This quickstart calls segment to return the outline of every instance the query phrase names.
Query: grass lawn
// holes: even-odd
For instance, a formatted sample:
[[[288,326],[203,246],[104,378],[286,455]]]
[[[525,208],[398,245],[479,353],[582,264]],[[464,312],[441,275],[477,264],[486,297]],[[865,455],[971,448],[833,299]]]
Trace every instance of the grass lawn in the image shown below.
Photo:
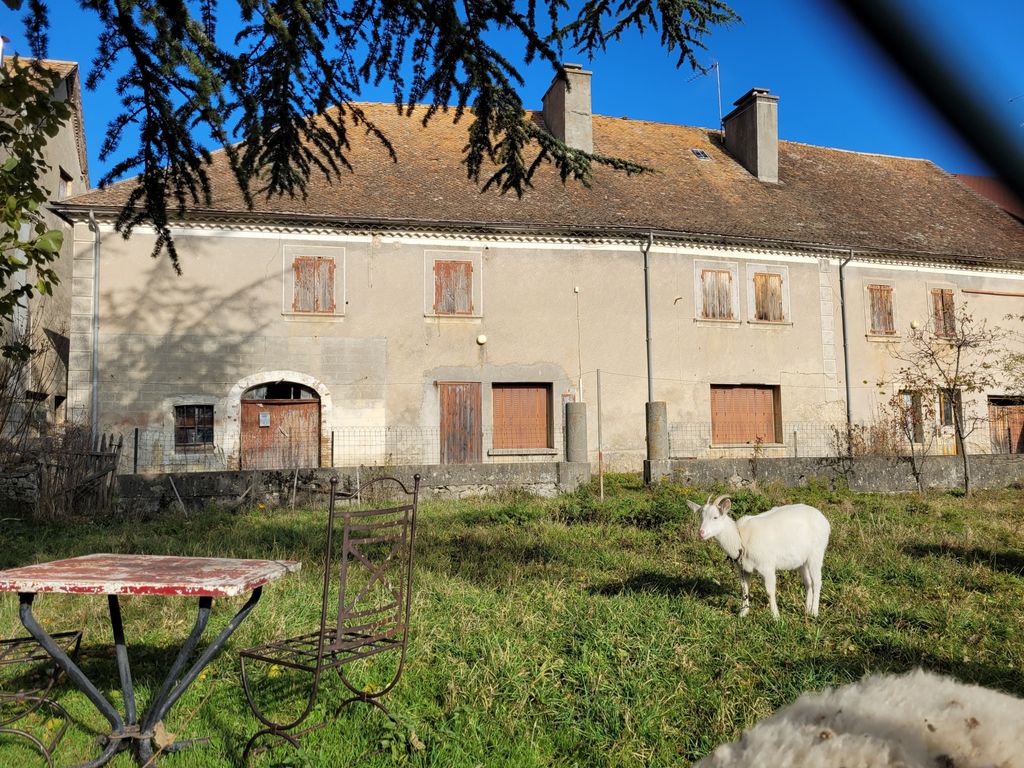
[[[393,755],[368,760],[369,765],[494,766],[677,766],[692,762],[805,691],[853,681],[867,673],[924,667],[1024,697],[1024,489],[978,493],[973,497],[857,494],[820,488],[735,493],[736,513],[760,512],[777,503],[804,501],[820,506],[832,523],[832,541],[825,560],[820,619],[803,617],[803,586],[796,571],[779,575],[780,622],[771,620],[761,581],[754,580],[751,616],[739,620],[739,582],[718,545],[697,541],[695,519],[683,499],[703,500],[709,491],[666,486],[646,491],[632,476],[614,476],[603,505],[588,488],[553,501],[512,494],[474,500],[425,502],[421,508],[411,640],[406,674],[386,702],[404,726],[396,732],[364,706],[346,710],[334,728],[316,733],[301,754],[283,747],[253,762],[257,765],[346,765],[376,743],[395,747]],[[310,627],[318,620],[323,511],[255,511],[202,514],[44,526],[6,520],[0,526],[0,568],[100,551],[303,560],[303,572],[274,583],[225,651],[177,704],[166,726],[183,737],[210,736],[210,745],[168,757],[165,766],[236,766],[245,740],[257,729],[240,688],[237,649]],[[194,620],[193,599],[122,598],[122,607],[138,695],[143,707]],[[104,597],[39,596],[36,614],[49,629],[85,628],[83,667],[120,703]],[[57,765],[79,763],[97,755],[94,739],[107,722],[66,682],[57,696],[75,721],[58,750]],[[20,742],[0,735],[0,766],[42,765]],[[0,636],[21,635],[16,595],[0,595]],[[207,638],[232,616],[241,599],[216,602]],[[324,712],[342,697],[336,680],[330,680]],[[422,749],[398,748],[413,731]],[[122,753],[110,765],[125,768],[135,763]]]

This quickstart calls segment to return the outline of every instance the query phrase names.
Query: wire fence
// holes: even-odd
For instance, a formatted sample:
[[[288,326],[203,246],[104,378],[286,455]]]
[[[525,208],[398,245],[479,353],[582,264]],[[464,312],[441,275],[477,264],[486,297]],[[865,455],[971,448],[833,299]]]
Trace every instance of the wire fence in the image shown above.
[[[123,473],[214,471],[218,470],[273,469],[291,470],[325,466],[370,466],[437,465],[457,463],[488,464],[565,460],[564,431],[560,428],[546,431],[485,429],[470,435],[449,433],[439,427],[339,427],[325,434],[272,433],[268,430],[235,439],[234,446],[226,450],[213,434],[213,442],[198,444],[180,443],[181,434],[157,427],[132,429],[125,433],[119,471]],[[898,456],[910,454],[911,447],[902,431],[891,423],[858,423],[801,421],[783,422],[764,435],[746,439],[709,421],[669,423],[669,454],[672,459],[754,458],[822,458],[844,456]],[[1003,419],[976,423],[967,442],[970,453],[1024,454],[1024,425]],[[642,424],[602,446],[606,468],[621,469],[634,468],[645,458],[646,446]],[[916,453],[951,454],[958,452],[952,428],[938,424],[927,427],[924,440],[913,445]],[[589,445],[590,460],[597,463],[598,446],[592,438]]]
[[[538,433],[535,429],[507,430],[484,429],[469,435],[444,433],[441,427],[339,427],[325,434],[258,430],[248,435],[241,435],[234,448],[225,449],[215,433],[207,443],[182,443],[176,431],[155,427],[132,428],[127,432],[119,470],[123,474],[153,472],[188,472],[253,469],[299,469],[323,466],[374,466],[433,465],[449,463],[502,463],[564,460],[564,431],[560,428]]]

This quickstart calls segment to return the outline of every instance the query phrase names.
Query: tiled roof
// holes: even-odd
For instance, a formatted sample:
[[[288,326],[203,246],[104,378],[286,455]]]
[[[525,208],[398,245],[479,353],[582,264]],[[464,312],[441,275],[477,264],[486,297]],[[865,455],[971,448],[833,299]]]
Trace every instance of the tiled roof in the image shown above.
[[[66,77],[79,66],[76,62],[42,59],[37,61],[44,68],[54,71],[63,78]],[[2,62],[4,70],[10,71],[13,66],[14,56],[4,56]],[[22,58],[20,60],[23,66],[33,60]]]
[[[551,165],[541,169],[524,198],[481,190],[467,179],[461,161],[466,140],[466,122],[455,124],[450,114],[439,114],[424,129],[419,121],[398,115],[393,105],[373,105],[363,108],[391,140],[399,160],[395,164],[374,138],[353,134],[350,158],[356,170],[329,184],[320,177],[311,178],[308,199],[257,198],[254,211],[273,216],[318,216],[337,220],[441,224],[596,233],[616,228],[742,239],[937,256],[957,260],[1024,264],[1024,226],[960,185],[953,177],[928,161],[837,150],[784,141],[779,144],[779,184],[760,183],[725,151],[715,130],[600,116],[593,117],[594,152],[637,161],[656,169],[656,173],[630,177],[609,168],[597,168],[590,189],[572,181],[563,185]],[[216,153],[212,171],[214,198],[208,212],[245,212],[222,152]],[[130,180],[68,200],[66,206],[111,207],[123,204],[134,182]],[[698,159],[690,149],[703,149],[710,159]]]
[[[1024,221],[1024,202],[1018,200],[1010,190],[997,179],[993,177],[967,174],[956,174],[957,179],[962,183],[984,197],[990,200],[1004,210]]]

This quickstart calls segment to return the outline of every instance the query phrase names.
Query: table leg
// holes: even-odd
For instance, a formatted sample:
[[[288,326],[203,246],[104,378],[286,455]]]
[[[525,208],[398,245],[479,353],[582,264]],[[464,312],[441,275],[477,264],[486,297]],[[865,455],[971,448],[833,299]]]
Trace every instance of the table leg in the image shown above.
[[[121,733],[124,729],[124,722],[118,712],[88,678],[70,657],[36,621],[32,612],[32,605],[35,593],[20,593],[20,618],[23,625],[32,637],[46,650],[68,677],[89,699],[111,725],[112,735]],[[122,746],[121,740],[112,738],[107,744],[101,755],[94,760],[80,765],[78,768],[98,768],[108,762]]]
[[[152,748],[152,731],[161,722],[174,704],[220,651],[224,644],[259,601],[263,587],[257,587],[246,602],[217,637],[204,651],[179,681],[178,677],[198,643],[208,619],[212,598],[201,597],[195,627],[179,653],[159,692],[153,701],[141,727],[141,733],[149,736],[140,740],[138,759],[143,765],[152,763],[154,756]],[[173,751],[173,746],[167,750]]]
[[[133,726],[136,722],[136,706],[133,686],[120,609],[117,595],[108,595],[108,604],[115,647],[115,653],[123,697],[125,705],[125,718],[128,724]]]

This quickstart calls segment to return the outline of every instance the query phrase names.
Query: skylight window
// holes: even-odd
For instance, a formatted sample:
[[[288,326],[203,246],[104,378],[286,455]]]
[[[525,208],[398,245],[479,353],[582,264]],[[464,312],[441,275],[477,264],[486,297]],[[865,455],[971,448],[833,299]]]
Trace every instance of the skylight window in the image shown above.
[[[700,160],[711,160],[710,156],[705,150],[697,148],[692,148],[690,150],[695,157]]]

